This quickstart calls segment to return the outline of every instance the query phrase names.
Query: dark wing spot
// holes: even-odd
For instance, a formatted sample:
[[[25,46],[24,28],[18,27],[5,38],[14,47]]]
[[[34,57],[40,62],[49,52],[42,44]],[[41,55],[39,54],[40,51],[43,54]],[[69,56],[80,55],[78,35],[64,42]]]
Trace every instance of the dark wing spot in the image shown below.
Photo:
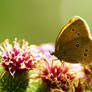
[[[88,52],[88,49],[85,49],[85,52]]]
[[[78,36],[81,34],[77,33]]]
[[[84,56],[87,56],[87,53],[84,53]]]
[[[79,47],[79,44],[74,45],[77,47]]]
[[[74,29],[71,30],[74,31]]]

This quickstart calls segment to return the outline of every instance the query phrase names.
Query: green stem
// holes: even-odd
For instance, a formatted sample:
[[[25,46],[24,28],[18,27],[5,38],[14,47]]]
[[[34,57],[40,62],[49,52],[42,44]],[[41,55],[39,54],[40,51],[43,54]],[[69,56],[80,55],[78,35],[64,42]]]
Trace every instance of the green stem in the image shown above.
[[[1,79],[0,80],[0,92],[25,92],[28,85],[29,79],[27,79],[25,78],[29,75],[28,74],[27,72],[19,71],[21,72],[17,72],[14,77],[10,75],[10,73],[9,72],[5,72],[5,73]]]

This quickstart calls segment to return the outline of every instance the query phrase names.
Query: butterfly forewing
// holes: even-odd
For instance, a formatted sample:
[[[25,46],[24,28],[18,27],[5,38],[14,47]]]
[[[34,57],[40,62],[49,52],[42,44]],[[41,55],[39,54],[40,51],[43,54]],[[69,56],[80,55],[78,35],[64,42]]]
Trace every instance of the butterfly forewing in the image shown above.
[[[64,60],[68,62],[74,63],[78,63],[78,62],[82,63],[86,62],[86,64],[89,60],[91,62],[92,60],[91,55],[92,57],[91,53],[92,51],[91,46],[92,48],[92,42],[90,36],[90,34],[87,23],[81,18],[77,16],[74,17],[67,22],[67,24],[64,24],[66,25],[62,28],[57,37],[55,45],[55,54],[60,60]],[[89,50],[87,51],[85,53],[85,50]]]

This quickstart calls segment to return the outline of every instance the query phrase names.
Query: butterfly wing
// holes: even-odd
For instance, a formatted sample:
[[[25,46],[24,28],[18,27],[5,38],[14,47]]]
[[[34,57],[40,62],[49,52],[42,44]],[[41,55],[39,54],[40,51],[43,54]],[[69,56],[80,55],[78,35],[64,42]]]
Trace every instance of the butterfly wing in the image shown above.
[[[55,54],[60,60],[64,60],[68,62],[76,63],[80,62],[86,62],[87,60],[85,61],[85,57],[87,57],[85,54],[84,56],[85,52],[85,50],[88,50],[88,52],[86,52],[88,54],[89,50],[92,51],[92,49],[88,47],[91,47],[92,46],[91,42],[92,43],[91,39],[90,38],[90,34],[87,23],[81,18],[77,16],[76,16],[72,18],[71,18],[64,26],[59,33],[56,40],[55,47]],[[91,52],[90,55],[87,56],[92,56],[91,55]]]

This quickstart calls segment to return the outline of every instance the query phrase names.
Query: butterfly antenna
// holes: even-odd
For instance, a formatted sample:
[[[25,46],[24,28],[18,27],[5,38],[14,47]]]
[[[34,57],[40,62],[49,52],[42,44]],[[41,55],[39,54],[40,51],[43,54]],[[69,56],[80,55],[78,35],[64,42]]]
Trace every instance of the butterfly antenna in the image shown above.
[[[65,62],[63,60],[61,62],[64,68]]]

